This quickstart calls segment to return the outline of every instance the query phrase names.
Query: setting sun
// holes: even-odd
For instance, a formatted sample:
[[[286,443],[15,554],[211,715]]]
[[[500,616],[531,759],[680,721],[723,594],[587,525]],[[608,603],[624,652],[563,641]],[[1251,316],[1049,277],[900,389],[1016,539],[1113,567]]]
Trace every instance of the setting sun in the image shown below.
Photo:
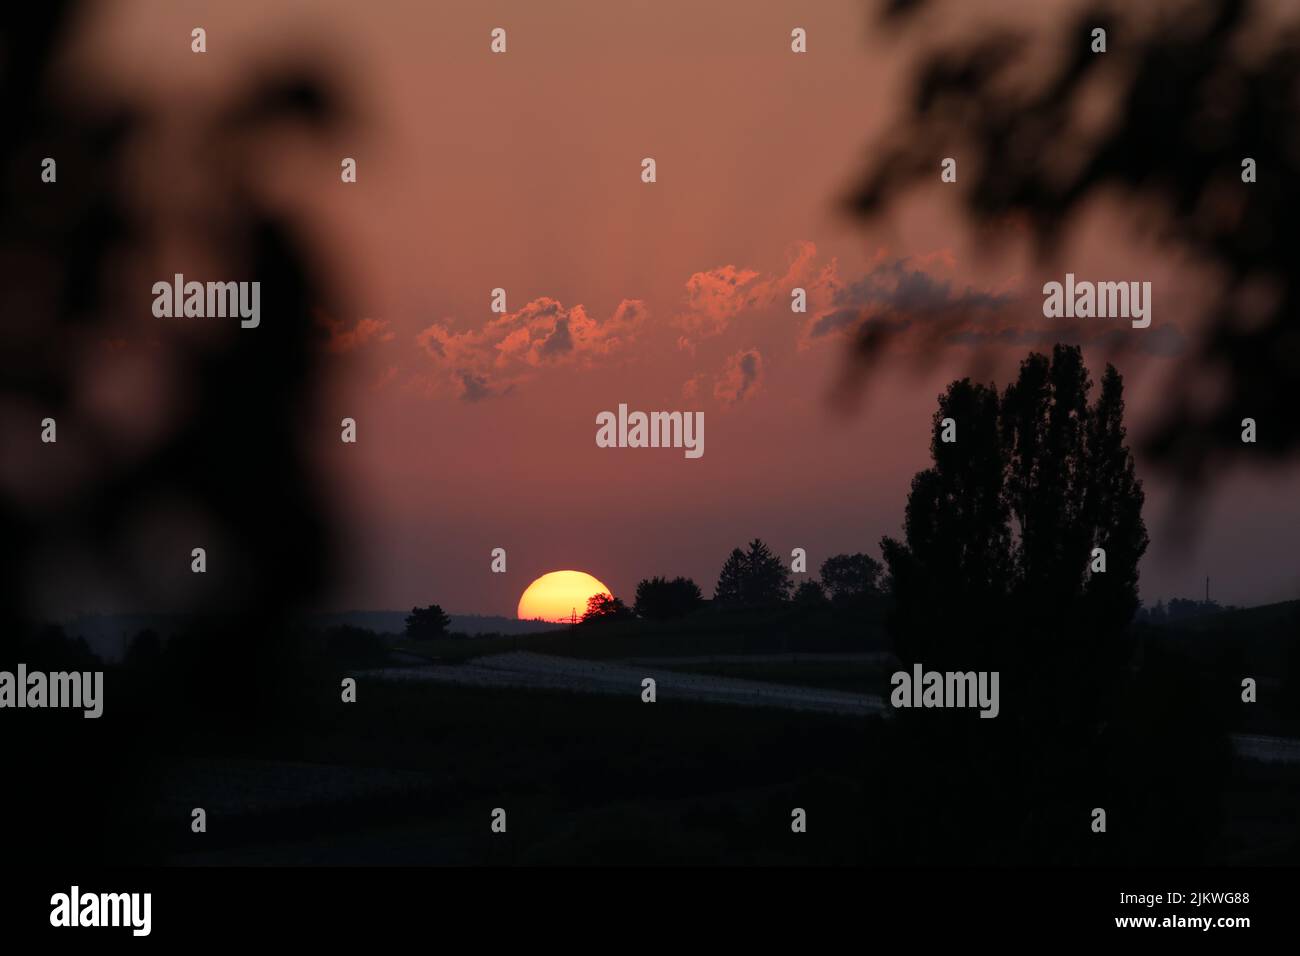
[[[575,615],[580,618],[586,609],[588,599],[595,594],[604,593],[612,596],[612,592],[600,581],[591,575],[580,571],[562,570],[545,574],[533,581],[523,593],[518,604],[517,617],[522,620],[534,620],[539,619],[550,622],[567,622]]]

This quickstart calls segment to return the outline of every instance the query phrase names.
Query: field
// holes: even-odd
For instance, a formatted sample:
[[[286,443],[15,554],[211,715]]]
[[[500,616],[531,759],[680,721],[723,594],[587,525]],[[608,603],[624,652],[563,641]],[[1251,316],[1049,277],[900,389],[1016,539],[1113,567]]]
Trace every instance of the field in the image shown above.
[[[168,834],[151,861],[187,863],[573,863],[856,864],[1003,859],[1002,807],[1024,798],[1037,808],[1015,859],[1075,858],[1140,862],[1183,848],[1196,859],[1254,862],[1294,861],[1298,852],[1292,808],[1300,801],[1300,764],[1230,755],[1226,733],[1295,737],[1287,710],[1279,705],[1223,707],[1192,728],[1169,716],[1189,687],[1228,685],[1227,700],[1236,699],[1237,666],[1224,670],[1225,654],[1267,649],[1273,662],[1287,615],[1261,614],[1234,644],[1231,618],[1216,628],[1144,630],[1142,656],[1156,684],[1134,696],[1109,734],[1101,762],[1073,784],[1052,783],[1052,776],[1080,772],[1075,756],[1044,772],[1053,794],[1017,795],[999,765],[974,763],[961,742],[908,737],[891,714],[796,709],[801,694],[884,695],[893,666],[877,618],[820,609],[814,630],[805,615],[705,615],[664,625],[635,621],[537,634],[335,646],[307,640],[289,663],[290,683],[275,682],[277,715],[250,730],[211,723],[204,739],[185,738],[185,762],[163,767],[138,809],[141,832]],[[1137,819],[1114,841],[1061,851],[1054,833],[1073,824],[1075,793],[1101,791],[1119,819]],[[1259,687],[1275,698],[1287,672],[1258,664]],[[455,681],[492,671],[514,673],[515,686]],[[724,702],[735,681],[779,693]],[[642,673],[657,674],[661,692],[655,704],[641,702]],[[194,835],[187,824],[194,805],[208,810],[208,832]],[[1194,684],[1161,683],[1175,660]],[[356,703],[340,701],[340,679],[357,679]],[[790,831],[795,808],[807,811],[807,833]],[[1199,845],[1184,839],[1191,819],[1204,821]],[[506,812],[505,834],[489,829],[496,808]],[[1191,806],[1169,795],[1203,793],[1205,802]],[[971,827],[962,814],[991,822]]]
[[[216,814],[201,843],[177,826],[174,862],[381,862],[395,843],[406,846],[392,862],[584,862],[849,863],[862,858],[870,804],[863,765],[877,728],[868,720],[683,703],[645,706],[634,696],[622,699],[597,696],[388,683],[381,688],[363,684],[356,706],[336,706],[332,690],[318,699],[312,718],[263,738],[237,756],[215,756],[200,768],[188,767],[170,789],[206,793],[230,790],[231,819]],[[797,841],[789,828],[792,807],[807,807],[817,825]],[[490,833],[490,812],[498,806],[507,810],[507,835]],[[282,799],[259,808],[252,798],[260,790],[274,790]],[[330,767],[343,780],[362,781],[350,789],[330,780]],[[160,809],[175,819],[184,801]]]

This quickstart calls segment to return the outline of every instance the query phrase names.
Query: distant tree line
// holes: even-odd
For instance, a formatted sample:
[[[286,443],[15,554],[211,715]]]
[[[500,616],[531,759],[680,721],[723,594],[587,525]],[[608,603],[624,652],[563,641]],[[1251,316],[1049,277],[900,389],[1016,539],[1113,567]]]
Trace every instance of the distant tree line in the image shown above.
[[[711,603],[715,607],[731,609],[764,609],[783,605],[851,607],[885,594],[888,586],[882,564],[865,553],[839,554],[827,558],[820,567],[820,579],[807,577],[795,587],[790,569],[763,540],[755,538],[745,549],[734,548],[722,566]],[[588,622],[633,619],[663,621],[684,617],[708,605],[698,584],[689,578],[680,576],[671,579],[657,576],[639,581],[631,608],[620,599],[604,593],[591,596],[581,621]]]
[[[1134,620],[1157,626],[1165,625],[1225,611],[1238,610],[1233,606],[1222,606],[1217,601],[1180,598],[1173,598],[1167,604],[1161,599],[1150,607],[1139,607]]]

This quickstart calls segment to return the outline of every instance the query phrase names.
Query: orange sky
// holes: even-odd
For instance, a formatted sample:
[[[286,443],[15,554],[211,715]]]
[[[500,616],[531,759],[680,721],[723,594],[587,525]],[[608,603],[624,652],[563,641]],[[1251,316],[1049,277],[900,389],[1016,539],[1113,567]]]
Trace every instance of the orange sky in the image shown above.
[[[869,296],[899,294],[891,276],[913,277],[953,301],[998,298],[1000,326],[1034,320],[1043,278],[1014,245],[999,260],[981,260],[942,191],[921,194],[888,226],[865,231],[835,208],[895,110],[906,49],[872,31],[856,0],[805,2],[545,2],[186,4],[136,0],[102,7],[79,28],[71,94],[126,98],[150,104],[168,123],[138,158],[140,177],[158,176],[159,156],[183,168],[188,114],[221,103],[248,68],[294,56],[329,62],[352,108],[350,131],[337,142],[273,142],[259,159],[266,192],[305,214],[345,296],[346,312],[332,317],[334,386],[320,422],[321,454],[352,543],[347,579],[331,598],[332,609],[403,607],[436,601],[452,612],[509,613],[533,577],[556,568],[585,568],[628,599],[641,576],[688,574],[709,594],[729,548],[761,535],[781,554],[803,546],[813,566],[837,551],[877,551],[881,534],[898,534],[910,477],[926,464],[933,400],[951,377],[971,372],[969,350],[955,346],[924,373],[908,371],[906,347],[873,382],[856,416],[836,417],[826,401],[844,352],[842,338],[810,335],[809,322],[833,313],[833,297],[867,278]],[[1290,547],[1300,529],[1296,470],[1280,475],[1238,475],[1219,483],[1196,548],[1175,557],[1153,544],[1141,584],[1146,598],[1199,594],[1208,572],[1223,602],[1257,603],[1297,596],[1300,580]],[[1149,279],[1156,285],[1155,323],[1195,333],[1195,267],[1131,239],[1131,210],[1099,207],[1074,239],[1054,276]],[[696,461],[669,450],[597,449],[594,416],[623,402],[638,410],[704,410],[707,453]],[[1123,363],[1134,426],[1146,419],[1173,361],[1140,353]],[[511,318],[503,329],[488,308],[492,288],[505,287]],[[1002,384],[1027,349],[1008,349],[988,371]],[[360,443],[341,447],[334,424],[345,415],[358,419]],[[1165,492],[1146,475],[1153,540]],[[790,314],[791,285],[810,289],[809,317]],[[358,158],[358,184],[339,183],[340,157]],[[565,351],[545,345],[561,318],[574,344]],[[789,52],[791,27],[808,29],[809,54]],[[209,53],[190,54],[189,29],[206,27]],[[488,53],[489,30],[508,29],[508,53]],[[507,548],[509,573],[490,573],[490,551]],[[640,160],[655,157],[659,182],[640,182]],[[1044,4],[1007,4],[1038,18]],[[1095,379],[1103,357],[1088,351]]]

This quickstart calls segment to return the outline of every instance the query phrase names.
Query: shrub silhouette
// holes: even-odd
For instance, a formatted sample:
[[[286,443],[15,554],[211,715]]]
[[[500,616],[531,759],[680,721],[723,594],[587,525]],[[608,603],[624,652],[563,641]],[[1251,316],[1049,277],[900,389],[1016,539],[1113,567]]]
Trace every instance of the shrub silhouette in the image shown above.
[[[683,616],[699,608],[703,602],[701,591],[693,580],[680,576],[670,580],[660,577],[642,580],[637,586],[634,607],[636,615],[647,620],[665,620]]]

